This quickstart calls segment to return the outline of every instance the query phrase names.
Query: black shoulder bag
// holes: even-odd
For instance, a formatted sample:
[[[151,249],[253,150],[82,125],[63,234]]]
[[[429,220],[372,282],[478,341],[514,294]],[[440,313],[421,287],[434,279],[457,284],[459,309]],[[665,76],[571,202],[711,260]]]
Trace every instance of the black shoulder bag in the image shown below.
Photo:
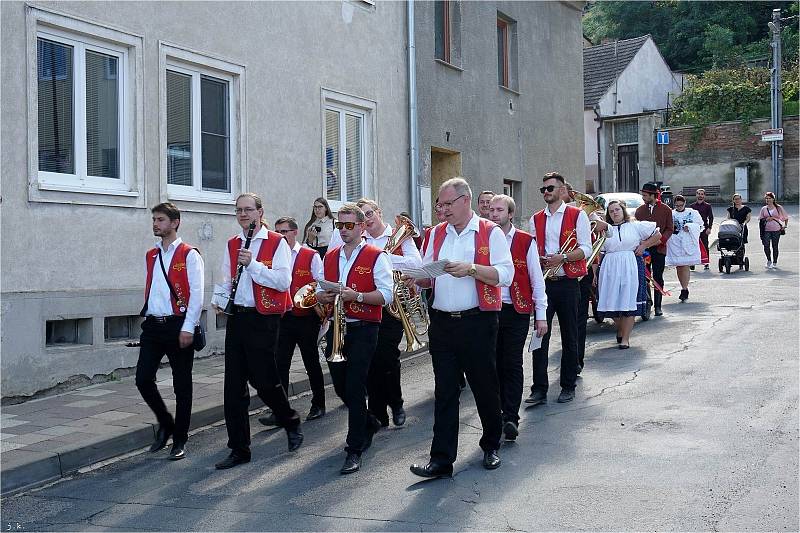
[[[204,329],[201,324],[195,326],[193,337],[193,343],[192,345],[194,350],[200,352],[206,345],[206,334]],[[180,301],[168,277],[164,265],[160,248],[159,250],[159,261],[163,275],[172,295],[178,303]]]

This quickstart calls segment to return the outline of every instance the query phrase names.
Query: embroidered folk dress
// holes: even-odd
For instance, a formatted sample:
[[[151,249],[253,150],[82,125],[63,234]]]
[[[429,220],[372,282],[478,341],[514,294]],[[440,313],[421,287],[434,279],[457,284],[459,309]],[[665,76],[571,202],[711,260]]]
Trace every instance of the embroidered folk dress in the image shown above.
[[[666,266],[685,266],[701,264],[701,254],[699,244],[699,235],[703,228],[702,218],[698,212],[687,207],[681,213],[673,209],[673,221],[676,232],[667,243],[667,254],[665,260]],[[682,229],[688,227],[688,231]]]
[[[609,226],[603,248],[604,255],[600,267],[598,281],[598,311],[606,316],[635,316],[639,311],[640,275],[640,267],[635,254],[635,249],[639,246],[640,242],[650,237],[656,231],[656,223],[648,221],[630,221],[617,225]]]

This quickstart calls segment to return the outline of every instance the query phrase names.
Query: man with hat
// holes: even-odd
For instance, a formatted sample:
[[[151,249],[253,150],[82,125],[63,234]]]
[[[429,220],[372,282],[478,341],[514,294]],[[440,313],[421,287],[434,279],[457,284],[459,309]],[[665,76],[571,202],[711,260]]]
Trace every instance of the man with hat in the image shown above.
[[[651,258],[651,273],[654,281],[663,287],[663,275],[665,264],[666,244],[673,232],[674,228],[671,209],[660,201],[660,189],[655,183],[649,182],[642,186],[641,193],[645,203],[638,208],[635,213],[635,218],[640,221],[650,221],[655,222],[662,236],[658,244],[647,249]],[[658,317],[663,314],[661,309],[662,295],[657,291],[653,291],[654,313]]]

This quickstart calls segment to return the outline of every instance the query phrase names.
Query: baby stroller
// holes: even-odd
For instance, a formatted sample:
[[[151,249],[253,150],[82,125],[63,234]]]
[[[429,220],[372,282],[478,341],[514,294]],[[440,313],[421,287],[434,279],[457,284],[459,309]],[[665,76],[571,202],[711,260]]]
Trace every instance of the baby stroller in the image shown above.
[[[730,274],[731,266],[735,264],[749,271],[749,259],[745,256],[744,235],[745,227],[734,219],[726,219],[720,225],[718,235],[718,243],[717,248],[721,255],[718,265],[720,274],[724,269],[726,274]]]

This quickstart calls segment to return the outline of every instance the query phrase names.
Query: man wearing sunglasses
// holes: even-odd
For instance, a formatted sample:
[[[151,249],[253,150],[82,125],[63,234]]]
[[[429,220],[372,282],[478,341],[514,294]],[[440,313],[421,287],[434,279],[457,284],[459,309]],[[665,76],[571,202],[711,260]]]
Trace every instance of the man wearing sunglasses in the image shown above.
[[[399,344],[404,334],[402,323],[387,312],[383,312],[378,337],[377,346],[370,365],[368,380],[368,405],[370,413],[376,417],[383,427],[387,427],[389,423],[387,407],[392,410],[392,421],[396,427],[403,425],[406,419],[403,403],[401,384],[401,368]],[[362,197],[356,204],[365,214],[365,231],[362,235],[366,242],[382,250],[386,249],[387,242],[394,229],[382,219],[382,211],[376,202]],[[400,247],[389,255],[394,270],[420,267],[422,263],[421,257],[413,239],[407,238]]]
[[[348,454],[339,473],[348,475],[360,469],[362,453],[371,445],[373,435],[380,427],[380,422],[367,411],[365,394],[370,366],[377,345],[379,329],[382,318],[382,306],[391,304],[393,296],[392,266],[388,256],[379,248],[367,243],[361,238],[366,217],[361,209],[354,204],[345,204],[338,212],[336,225],[344,244],[329,249],[323,261],[324,280],[342,285],[341,294],[346,323],[343,351],[346,361],[328,364],[335,391],[348,408],[348,430],[345,450]],[[316,299],[323,304],[333,304],[338,292],[326,291],[318,286]],[[333,327],[327,333],[327,356],[330,356],[333,345]]]
[[[317,340],[320,328],[320,319],[315,310],[297,307],[292,300],[290,309],[280,320],[277,353],[277,366],[283,388],[288,395],[289,374],[295,347],[299,346],[312,393],[311,408],[305,420],[312,420],[322,417],[325,413],[325,394],[323,374],[317,349]],[[298,231],[297,221],[292,217],[281,217],[275,223],[275,231],[284,237],[291,250],[292,276],[289,293],[290,298],[294,296],[300,288],[307,284],[323,278],[322,260],[316,250],[305,246],[301,246],[297,239]],[[267,426],[277,426],[277,420],[274,414],[259,418],[259,422]]]
[[[217,469],[227,469],[250,461],[250,431],[248,410],[250,401],[248,383],[254,388],[261,399],[274,413],[278,425],[284,428],[287,434],[289,452],[297,450],[303,442],[299,416],[291,407],[281,383],[276,361],[276,350],[280,318],[288,309],[291,278],[291,259],[290,248],[282,236],[263,227],[263,210],[261,198],[253,193],[243,193],[237,198],[235,213],[242,232],[228,240],[227,252],[223,257],[222,274],[224,287],[230,292],[233,280],[238,278],[232,314],[227,319],[225,342],[224,409],[230,455],[215,465]],[[248,249],[243,248],[247,238],[245,233],[253,222],[255,229]],[[223,312],[215,306],[216,313]]]
[[[534,214],[531,220],[532,233],[537,243],[542,269],[552,269],[553,274],[545,280],[548,305],[546,314],[548,330],[542,339],[541,347],[533,351],[533,383],[530,396],[525,401],[530,405],[546,404],[549,385],[547,372],[549,353],[549,344],[553,317],[557,314],[561,333],[562,351],[560,370],[560,381],[561,391],[557,401],[562,404],[573,400],[579,366],[578,355],[578,308],[580,297],[579,279],[587,274],[586,258],[591,254],[590,224],[587,215],[581,209],[566,204],[563,200],[566,188],[564,177],[555,172],[545,174],[540,191],[546,204],[546,208]],[[575,244],[565,246],[568,240]]]
[[[423,465],[413,464],[410,468],[415,475],[428,478],[451,476],[458,449],[460,377],[463,370],[471,387],[483,429],[480,446],[483,451],[483,467],[492,470],[500,466],[498,451],[502,434],[502,419],[498,378],[495,363],[499,314],[502,305],[501,288],[510,285],[515,272],[505,235],[497,225],[478,216],[471,208],[472,191],[464,178],[453,178],[444,182],[439,189],[439,204],[446,221],[433,228],[423,262],[427,264],[439,260],[447,260],[444,274],[433,280],[417,280],[418,285],[434,289],[430,314],[429,345],[435,377],[435,403],[433,435],[429,462]]]

